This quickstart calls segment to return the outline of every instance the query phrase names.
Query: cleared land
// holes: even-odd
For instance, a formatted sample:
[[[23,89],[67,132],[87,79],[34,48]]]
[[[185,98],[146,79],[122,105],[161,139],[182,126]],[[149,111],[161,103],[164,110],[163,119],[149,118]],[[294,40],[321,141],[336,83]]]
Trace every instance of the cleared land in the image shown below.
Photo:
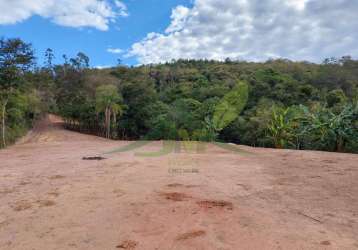
[[[163,156],[149,157],[137,153],[159,151],[162,147],[162,142],[154,142],[131,151],[109,154],[101,154],[129,144],[131,142],[118,142],[72,132],[62,129],[58,118],[51,116],[39,124],[31,133],[18,144],[0,152],[0,249],[98,249],[102,250],[115,249],[180,249],[184,250],[251,249],[358,249],[358,155],[320,152],[262,149],[239,146],[248,153],[238,153],[208,144],[206,149],[197,153],[167,150]],[[104,160],[83,160],[83,157],[99,156],[107,158]]]

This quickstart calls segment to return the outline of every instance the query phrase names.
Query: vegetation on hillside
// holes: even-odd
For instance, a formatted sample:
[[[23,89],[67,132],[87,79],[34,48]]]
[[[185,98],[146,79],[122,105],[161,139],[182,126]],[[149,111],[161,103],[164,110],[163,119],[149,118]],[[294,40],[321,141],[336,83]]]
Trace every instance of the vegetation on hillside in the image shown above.
[[[1,121],[1,146],[5,147],[9,141],[13,143],[14,139],[24,134],[34,118],[40,113],[40,103],[37,90],[28,84],[27,80],[30,76],[30,70],[34,61],[33,51],[30,44],[25,43],[19,39],[0,39],[0,107],[1,111],[0,115]]]
[[[227,60],[223,62],[203,60],[180,60],[158,65],[147,65],[135,67],[129,67],[122,65],[108,69],[89,69],[89,58],[82,53],[69,60],[65,55],[63,65],[53,65],[53,51],[49,49],[46,53],[46,60],[43,67],[32,66],[33,59],[31,46],[19,40],[29,54],[28,61],[12,64],[10,72],[7,60],[12,40],[2,39],[1,44],[0,66],[1,106],[5,111],[1,116],[6,121],[2,127],[7,131],[2,146],[8,141],[12,141],[23,132],[40,112],[54,112],[64,117],[68,128],[116,139],[134,140],[139,139],[194,140],[231,142],[253,146],[350,152],[358,152],[358,61],[348,56],[337,59],[327,59],[321,64],[305,62],[294,62],[282,59],[258,63]],[[10,52],[11,56],[16,57],[16,52]]]

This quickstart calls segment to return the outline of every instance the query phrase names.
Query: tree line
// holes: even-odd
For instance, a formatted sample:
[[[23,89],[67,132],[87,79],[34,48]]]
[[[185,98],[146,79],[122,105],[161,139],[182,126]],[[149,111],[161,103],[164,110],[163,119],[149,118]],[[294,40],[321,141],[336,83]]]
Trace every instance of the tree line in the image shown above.
[[[49,112],[58,114],[65,119],[67,128],[114,139],[129,140],[189,140],[230,142],[252,146],[347,152],[358,153],[358,61],[348,56],[326,59],[320,64],[305,62],[296,62],[284,59],[270,60],[260,63],[227,60],[223,62],[208,60],[179,60],[161,64],[132,67],[121,65],[106,69],[89,68],[90,59],[83,53],[78,53],[73,59],[63,55],[63,64],[53,64],[54,52],[49,48],[45,54],[46,61],[40,66],[36,65],[32,46],[18,39],[1,39],[0,62],[0,97],[2,146],[12,142],[30,128],[33,120],[43,113]]]

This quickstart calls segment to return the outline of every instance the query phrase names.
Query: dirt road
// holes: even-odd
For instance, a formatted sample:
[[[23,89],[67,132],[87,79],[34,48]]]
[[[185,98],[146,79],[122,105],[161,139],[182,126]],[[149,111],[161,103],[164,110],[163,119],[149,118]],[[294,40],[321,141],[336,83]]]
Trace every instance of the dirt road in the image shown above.
[[[0,249],[8,250],[57,249],[69,250],[74,249],[88,250],[133,249],[193,250],[260,249],[358,249],[358,155],[266,149],[257,149],[239,146],[248,153],[240,153],[210,145],[199,151],[165,147],[162,154],[150,153],[161,150],[163,142],[154,142],[129,151],[106,154],[131,143],[113,141],[63,130],[59,124],[60,120],[52,116],[38,125],[36,129],[19,143],[0,152]],[[102,161],[82,160],[83,156],[105,156]]]

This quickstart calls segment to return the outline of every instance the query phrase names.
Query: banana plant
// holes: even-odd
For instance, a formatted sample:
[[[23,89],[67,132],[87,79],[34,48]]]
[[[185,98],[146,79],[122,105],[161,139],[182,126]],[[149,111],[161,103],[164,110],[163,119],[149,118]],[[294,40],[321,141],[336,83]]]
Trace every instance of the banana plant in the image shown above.
[[[267,127],[268,136],[273,140],[275,147],[280,149],[284,148],[288,146],[295,146],[296,135],[294,131],[295,125],[295,120],[293,115],[292,117],[292,109],[288,108],[284,109],[285,108],[279,108],[275,107],[273,110],[271,120]]]
[[[304,110],[304,116],[301,120],[301,130],[300,134],[305,137],[309,144],[318,145],[318,149],[328,150],[341,152],[345,151],[345,147],[348,141],[358,141],[358,128],[357,124],[358,112],[358,104],[348,104],[340,113],[336,114],[324,107],[322,107],[317,110],[312,112],[307,109]]]

